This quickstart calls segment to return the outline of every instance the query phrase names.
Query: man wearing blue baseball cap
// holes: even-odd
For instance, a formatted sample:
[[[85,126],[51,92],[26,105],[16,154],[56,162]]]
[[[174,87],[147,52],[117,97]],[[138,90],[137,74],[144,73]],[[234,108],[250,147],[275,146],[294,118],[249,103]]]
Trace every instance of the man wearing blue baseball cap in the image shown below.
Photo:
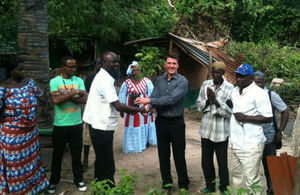
[[[235,72],[236,74],[237,87],[234,88],[231,95],[231,99],[233,104],[233,114],[230,120],[230,141],[232,169],[232,177],[233,187],[242,188],[246,187],[249,194],[261,194],[261,191],[255,191],[252,186],[255,185],[261,186],[261,178],[259,170],[264,147],[264,143],[266,139],[263,132],[263,123],[272,122],[272,113],[271,104],[267,92],[256,85],[253,81],[254,69],[248,64],[241,64]]]

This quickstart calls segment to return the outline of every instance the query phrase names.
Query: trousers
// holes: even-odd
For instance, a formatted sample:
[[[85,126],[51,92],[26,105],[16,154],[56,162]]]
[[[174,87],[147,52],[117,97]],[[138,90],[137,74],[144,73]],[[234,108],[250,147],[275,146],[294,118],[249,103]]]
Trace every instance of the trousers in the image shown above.
[[[202,158],[201,160],[202,164],[202,168],[204,175],[206,183],[206,187],[212,191],[215,191],[215,181],[216,177],[214,164],[213,162],[213,158],[214,152],[216,153],[217,161],[218,164],[220,181],[219,190],[223,192],[223,191],[227,190],[227,186],[229,186],[229,178],[227,154],[228,146],[228,139],[227,137],[226,141],[220,142],[214,142],[208,139],[202,138],[201,137],[202,151]]]
[[[83,176],[81,160],[82,144],[82,133],[83,129],[82,124],[72,126],[54,126],[53,131],[52,140],[54,148],[52,155],[51,174],[50,180],[50,184],[55,184],[59,183],[61,176],[61,166],[64,153],[66,145],[69,144],[72,160],[72,169],[74,180],[75,185],[83,181]]]
[[[185,156],[186,141],[185,140],[185,125],[184,121],[183,116],[175,118],[169,118],[158,116],[155,122],[156,125],[157,139],[158,152],[160,167],[161,176],[163,181],[163,186],[167,184],[172,184],[173,180],[171,175],[170,154],[170,145],[172,146],[172,150],[176,169],[178,177],[178,184],[179,188],[189,189],[188,188],[190,182],[188,177]]]
[[[89,124],[90,134],[91,140],[93,145],[96,159],[95,158],[94,178],[100,181],[107,179],[114,183],[115,165],[113,151],[113,143],[114,131],[110,131],[104,130],[95,129],[90,125]],[[115,184],[108,183],[112,188]]]

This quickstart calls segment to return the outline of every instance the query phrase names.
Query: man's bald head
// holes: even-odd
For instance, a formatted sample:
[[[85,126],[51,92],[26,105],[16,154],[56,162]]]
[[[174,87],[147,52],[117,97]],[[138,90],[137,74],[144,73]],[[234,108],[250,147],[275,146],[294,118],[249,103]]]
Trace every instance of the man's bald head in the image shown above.
[[[100,59],[103,70],[104,68],[112,77],[116,78],[116,76],[118,72],[119,62],[118,57],[114,52],[108,51],[109,52],[105,52],[101,55]]]

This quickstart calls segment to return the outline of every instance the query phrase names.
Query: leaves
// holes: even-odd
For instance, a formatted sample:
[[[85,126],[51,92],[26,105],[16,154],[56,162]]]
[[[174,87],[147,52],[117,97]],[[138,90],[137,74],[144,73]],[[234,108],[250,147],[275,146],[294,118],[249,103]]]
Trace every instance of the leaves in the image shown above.
[[[159,74],[163,72],[163,65],[165,61],[161,59],[161,57],[162,53],[164,52],[155,47],[143,47],[140,53],[135,54],[135,57],[139,59],[140,60],[139,64],[142,70],[141,74],[140,75],[141,78],[145,77],[145,76],[150,78],[151,77]]]

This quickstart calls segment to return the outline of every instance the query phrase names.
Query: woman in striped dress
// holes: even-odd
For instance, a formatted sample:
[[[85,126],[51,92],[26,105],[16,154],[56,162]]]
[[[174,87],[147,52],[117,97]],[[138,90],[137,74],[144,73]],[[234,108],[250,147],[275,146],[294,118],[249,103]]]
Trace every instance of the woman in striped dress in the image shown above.
[[[156,145],[157,141],[156,137],[155,120],[154,114],[149,112],[143,115],[141,113],[137,113],[133,115],[125,113],[124,120],[123,150],[124,153],[136,153],[141,152],[146,149],[146,144]],[[136,97],[149,97],[153,90],[153,85],[150,79],[145,77],[141,79],[139,77],[141,70],[137,62],[133,61],[129,66],[127,70],[127,74],[130,78],[125,81],[122,85],[120,89],[119,96],[119,101],[127,105],[134,105],[133,103]]]
[[[37,103],[37,97],[42,96],[42,91],[38,88],[33,80],[25,79],[22,72],[24,67],[24,63],[16,62],[6,68],[10,74],[10,78],[6,79],[0,86],[0,105],[2,113],[1,115],[0,130],[1,135],[0,140],[0,194],[37,194],[39,193],[48,186],[48,181],[44,170],[40,155],[39,140],[38,129],[36,125],[37,121],[36,113]]]

